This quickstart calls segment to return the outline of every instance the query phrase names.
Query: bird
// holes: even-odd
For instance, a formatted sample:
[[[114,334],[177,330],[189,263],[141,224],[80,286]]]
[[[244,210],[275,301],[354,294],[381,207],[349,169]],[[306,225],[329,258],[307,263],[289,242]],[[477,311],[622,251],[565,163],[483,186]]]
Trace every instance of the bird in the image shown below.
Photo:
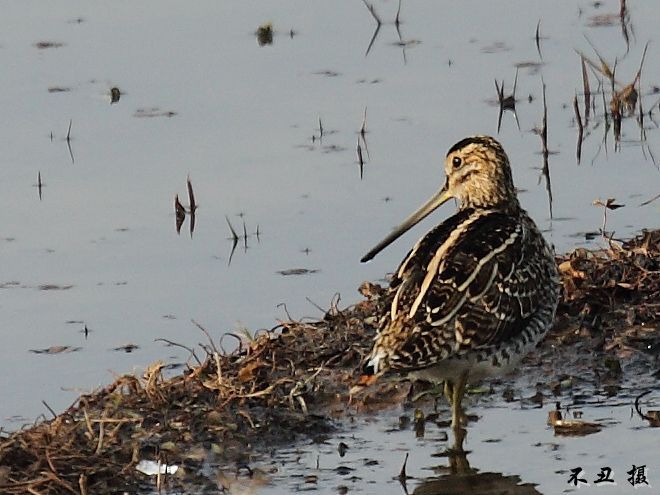
[[[553,250],[529,215],[520,205],[513,182],[509,159],[501,144],[491,136],[477,135],[460,140],[449,149],[444,162],[445,184],[424,204],[360,260],[365,263],[452,197],[457,201],[457,211],[422,237],[407,254],[392,277],[387,293],[386,309],[381,316],[372,349],[364,363],[359,383],[366,387],[383,375],[405,375],[408,379],[444,383],[444,393],[451,406],[453,429],[461,428],[462,416],[461,404],[467,384],[511,371],[542,339],[552,325],[560,296],[560,283]]]

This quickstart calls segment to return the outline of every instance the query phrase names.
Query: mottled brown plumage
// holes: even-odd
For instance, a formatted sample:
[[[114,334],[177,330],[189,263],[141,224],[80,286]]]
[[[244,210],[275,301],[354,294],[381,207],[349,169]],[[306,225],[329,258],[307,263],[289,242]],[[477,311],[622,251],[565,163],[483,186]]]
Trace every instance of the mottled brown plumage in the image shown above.
[[[449,198],[455,198],[459,204],[458,212],[427,233],[404,258],[393,278],[388,292],[392,300],[390,311],[382,316],[380,330],[364,369],[366,375],[379,375],[391,370],[405,373],[414,378],[448,383],[456,423],[465,382],[511,370],[523,356],[537,344],[551,326],[559,297],[558,275],[552,251],[533,221],[521,207],[516,196],[508,159],[500,144],[491,137],[476,136],[459,141],[449,150],[445,163],[446,183],[440,191],[363,259],[369,259]]]

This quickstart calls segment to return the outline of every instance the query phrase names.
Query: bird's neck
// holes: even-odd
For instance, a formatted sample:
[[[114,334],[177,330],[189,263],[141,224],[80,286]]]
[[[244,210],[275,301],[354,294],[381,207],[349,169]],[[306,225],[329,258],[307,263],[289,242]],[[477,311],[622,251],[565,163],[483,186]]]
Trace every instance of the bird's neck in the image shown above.
[[[515,213],[521,210],[519,201],[516,197],[496,198],[468,198],[460,204],[459,210],[469,209],[482,210],[496,210],[508,213]]]

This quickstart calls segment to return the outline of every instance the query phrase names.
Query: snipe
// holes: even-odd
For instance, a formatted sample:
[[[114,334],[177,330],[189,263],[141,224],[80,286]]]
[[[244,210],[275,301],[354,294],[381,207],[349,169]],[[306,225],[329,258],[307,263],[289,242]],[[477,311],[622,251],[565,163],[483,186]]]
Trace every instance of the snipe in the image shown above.
[[[370,383],[385,372],[405,373],[411,378],[445,383],[445,393],[452,407],[452,426],[460,428],[462,400],[467,382],[510,371],[541,340],[552,324],[559,297],[559,280],[553,252],[534,222],[520,206],[514,187],[508,158],[501,145],[493,137],[475,136],[461,140],[450,148],[445,161],[446,182],[440,190],[361,260],[366,262],[450,198],[455,198],[459,204],[458,212],[434,228],[419,240],[403,260],[393,278],[389,290],[391,309],[381,319],[378,335],[363,370],[362,383]]]

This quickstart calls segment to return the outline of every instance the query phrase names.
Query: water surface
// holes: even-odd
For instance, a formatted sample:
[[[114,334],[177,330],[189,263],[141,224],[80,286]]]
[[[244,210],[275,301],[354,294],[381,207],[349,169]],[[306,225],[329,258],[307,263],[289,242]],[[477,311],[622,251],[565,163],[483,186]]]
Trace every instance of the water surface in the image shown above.
[[[205,338],[189,320],[193,318],[213,333],[273,327],[278,318],[322,315],[309,300],[326,309],[337,292],[345,305],[359,299],[355,288],[364,280],[377,280],[393,269],[417,237],[453,212],[449,204],[368,264],[359,264],[360,256],[443,183],[442,160],[447,149],[460,138],[477,133],[497,135],[509,153],[521,200],[559,251],[603,245],[602,238],[584,238],[601,227],[604,212],[591,202],[612,197],[626,206],[608,214],[607,228],[621,238],[658,224],[658,202],[638,206],[658,193],[660,175],[647,150],[660,158],[657,124],[660,71],[655,43],[660,10],[652,1],[630,4],[628,48],[617,19],[620,3],[515,1],[493,8],[490,2],[468,1],[450,4],[428,1],[402,2],[400,39],[394,24],[398,2],[374,2],[383,24],[368,55],[364,56],[377,24],[360,1],[185,2],[159,1],[105,3],[69,0],[52,5],[32,1],[4,2],[0,33],[0,60],[3,66],[0,172],[1,329],[0,374],[0,425],[12,430],[46,412],[41,399],[59,412],[80,392],[110,381],[114,373],[138,371],[157,358],[180,364],[187,352],[153,341],[162,337],[191,347]],[[615,153],[612,132],[606,133],[599,98],[578,166],[575,159],[576,131],[572,101],[583,90],[578,50],[598,60],[585,35],[612,65],[617,58],[616,79],[632,83],[646,42],[651,41],[641,81],[648,147],[639,145],[640,128],[633,118],[624,120],[621,149]],[[175,193],[186,203],[186,178],[190,176],[198,204],[195,233],[176,234],[173,203]],[[551,220],[542,167],[540,136],[531,131],[542,122],[542,77],[547,87],[549,161],[553,200]],[[518,127],[510,111],[503,115],[501,132],[497,134],[496,78],[510,94],[518,64]],[[259,46],[254,33],[266,21],[274,26],[273,45]],[[356,148],[366,108],[366,135],[362,180]],[[232,243],[225,216],[248,242],[241,239],[229,264]],[[32,353],[55,345],[80,349],[54,355]],[[309,269],[308,274],[282,276],[280,270]],[[110,104],[110,89],[120,88],[120,101]],[[540,19],[540,57],[533,37]],[[130,353],[115,349],[130,344],[139,346]],[[591,71],[592,90],[598,85]]]

